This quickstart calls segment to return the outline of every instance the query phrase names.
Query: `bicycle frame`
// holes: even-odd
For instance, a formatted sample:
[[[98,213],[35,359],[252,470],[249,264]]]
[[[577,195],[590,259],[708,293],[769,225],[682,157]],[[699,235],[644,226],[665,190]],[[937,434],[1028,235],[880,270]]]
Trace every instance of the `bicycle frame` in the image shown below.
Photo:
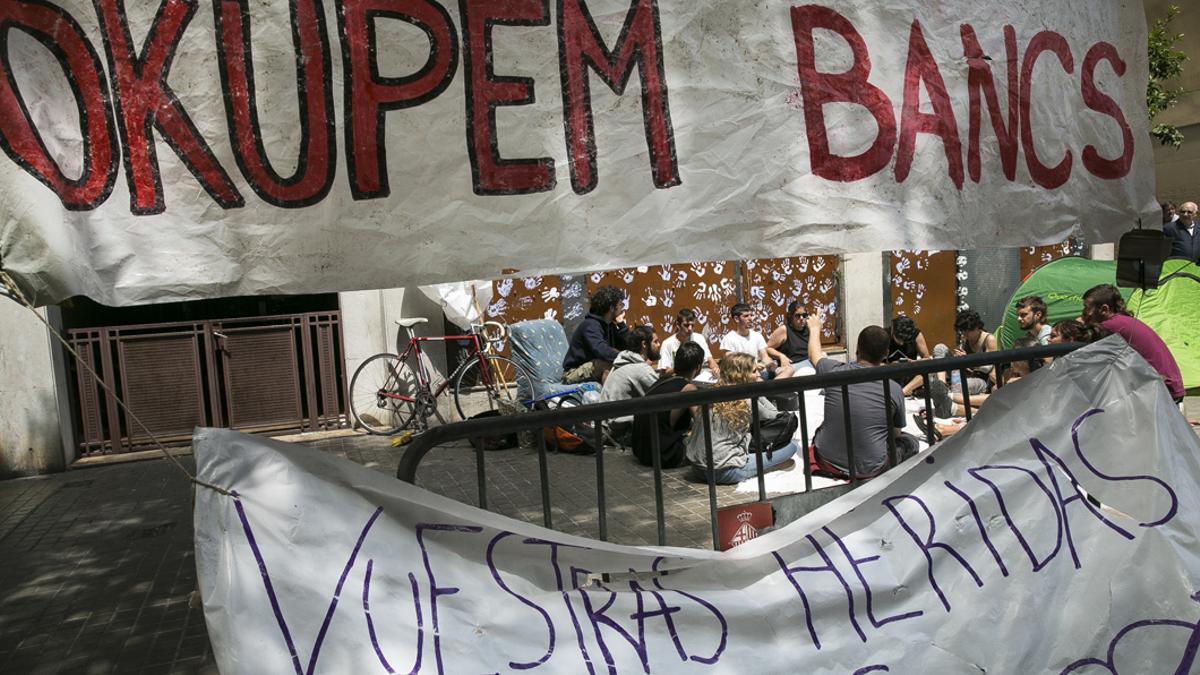
[[[490,385],[493,375],[488,367],[485,359],[486,355],[477,332],[469,335],[453,336],[432,336],[428,337],[414,336],[410,337],[405,347],[399,354],[401,362],[407,362],[415,357],[417,378],[417,388],[419,392],[428,392],[435,398],[442,395],[450,386],[456,375],[468,365],[472,359],[479,363],[482,381],[486,385]],[[470,349],[469,356],[451,372],[434,392],[431,387],[431,379],[422,355],[422,343],[435,342],[467,344]],[[381,392],[382,396],[410,403],[416,402],[416,397],[408,396],[394,392]]]

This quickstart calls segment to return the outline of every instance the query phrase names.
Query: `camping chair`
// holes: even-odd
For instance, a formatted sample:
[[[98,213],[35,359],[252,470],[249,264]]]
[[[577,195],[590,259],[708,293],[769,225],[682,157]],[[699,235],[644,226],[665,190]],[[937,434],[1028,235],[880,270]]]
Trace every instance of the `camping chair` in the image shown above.
[[[554,407],[571,400],[582,402],[586,391],[600,391],[597,383],[567,384],[562,382],[564,374],[562,363],[569,347],[564,328],[556,321],[547,318],[516,323],[509,326],[509,344],[513,361],[530,375],[532,392],[518,391],[521,401],[544,401]],[[605,429],[606,441],[624,448],[613,439]]]

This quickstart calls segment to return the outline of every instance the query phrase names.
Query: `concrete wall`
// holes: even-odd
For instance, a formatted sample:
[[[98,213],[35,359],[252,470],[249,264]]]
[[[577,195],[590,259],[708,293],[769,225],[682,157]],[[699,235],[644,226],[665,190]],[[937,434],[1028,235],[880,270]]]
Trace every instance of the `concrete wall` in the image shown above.
[[[884,254],[877,252],[844,255],[842,267],[842,302],[845,327],[845,339],[847,351],[852,356],[855,351],[855,342],[860,331],[868,325],[885,325],[885,321],[891,318],[885,313],[884,302]]]
[[[0,479],[65,470],[65,462],[54,367],[52,363],[50,337],[43,324],[27,309],[6,298],[0,298]]]
[[[419,336],[443,335],[445,327],[440,306],[414,287],[338,293],[342,317],[345,358],[347,366],[347,373],[351,375],[365,359],[379,352],[395,352],[398,327],[394,320],[401,318],[426,317],[429,322],[415,327],[412,331]],[[445,351],[441,343],[427,343],[431,365],[442,373],[446,371]],[[405,342],[408,337],[407,331],[401,331]]]

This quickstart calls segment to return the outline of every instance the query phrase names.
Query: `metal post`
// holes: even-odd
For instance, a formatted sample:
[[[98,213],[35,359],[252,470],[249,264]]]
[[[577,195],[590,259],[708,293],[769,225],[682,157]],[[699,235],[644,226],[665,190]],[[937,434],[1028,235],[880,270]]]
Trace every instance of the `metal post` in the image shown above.
[[[856,473],[855,458],[849,404],[849,390],[848,385],[843,384],[841,387],[843,402],[842,406],[843,410],[844,436],[846,446],[847,454],[848,471],[850,482],[853,483],[859,482]]]
[[[486,478],[484,443],[484,439],[480,436],[475,444],[475,452],[476,468],[478,488],[478,496],[479,508],[487,511]]]
[[[960,370],[961,386],[961,390],[963,398],[965,411],[965,418],[968,423],[971,419],[972,415],[971,409],[968,376],[967,370],[965,368]]]
[[[893,402],[890,396],[890,387],[892,380],[885,378],[883,381],[883,390],[885,405],[885,410],[887,433],[887,448],[890,468],[899,465],[899,458],[894,434],[895,430],[893,419]]]
[[[932,446],[935,442],[935,428],[934,413],[930,388],[930,374],[926,373],[922,374],[925,403],[925,408],[927,427],[926,435],[928,444]]]
[[[662,546],[666,545],[665,512],[663,492],[660,441],[657,425],[657,413],[654,427],[650,434],[654,477],[655,505],[656,510],[657,538],[658,545]]]
[[[550,506],[549,481],[547,459],[547,453],[544,428],[537,432],[538,438],[538,455],[540,482],[543,514],[543,522],[545,528],[552,528],[552,516]]]
[[[806,411],[805,390],[798,392],[800,422],[801,434],[803,445],[800,449],[800,457],[803,467],[806,492],[812,492],[812,471],[808,456],[809,440],[806,415]]]
[[[598,509],[599,538],[603,541],[608,541],[604,463],[604,444],[602,424],[602,420],[595,420],[594,424],[596,452],[597,499]]]
[[[709,499],[711,531],[714,550],[720,550],[715,481],[715,473],[713,469],[713,454],[711,424],[711,404],[703,404],[702,409],[702,419],[705,443],[705,457],[707,469],[708,495]]]
[[[753,397],[750,402],[751,404],[751,431],[752,445],[756,459],[757,465],[757,483],[758,487],[759,501],[765,501],[766,499],[764,462],[761,439],[761,430],[758,416],[759,408],[757,397]]]

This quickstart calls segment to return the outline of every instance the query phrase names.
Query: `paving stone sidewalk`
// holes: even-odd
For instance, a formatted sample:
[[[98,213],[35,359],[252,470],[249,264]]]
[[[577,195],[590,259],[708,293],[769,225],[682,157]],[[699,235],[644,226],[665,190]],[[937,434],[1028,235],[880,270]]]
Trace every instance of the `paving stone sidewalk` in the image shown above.
[[[196,587],[190,484],[168,460],[154,459],[0,483],[0,673],[216,673],[201,608],[189,602]],[[631,545],[656,542],[653,474],[637,466],[629,453],[610,448],[605,453],[610,540]],[[554,529],[586,536],[598,537],[594,456],[548,455]],[[543,523],[536,452],[514,449],[487,454],[490,510],[536,524]],[[707,487],[687,482],[678,469],[663,474],[669,545],[711,547]],[[417,484],[466,503],[476,504],[474,451],[463,443],[438,449],[423,465]],[[402,451],[385,438],[357,435],[307,444],[393,476]],[[719,488],[720,505],[750,501],[754,495],[734,494],[731,488]],[[192,458],[184,457],[182,462],[192,471]]]

